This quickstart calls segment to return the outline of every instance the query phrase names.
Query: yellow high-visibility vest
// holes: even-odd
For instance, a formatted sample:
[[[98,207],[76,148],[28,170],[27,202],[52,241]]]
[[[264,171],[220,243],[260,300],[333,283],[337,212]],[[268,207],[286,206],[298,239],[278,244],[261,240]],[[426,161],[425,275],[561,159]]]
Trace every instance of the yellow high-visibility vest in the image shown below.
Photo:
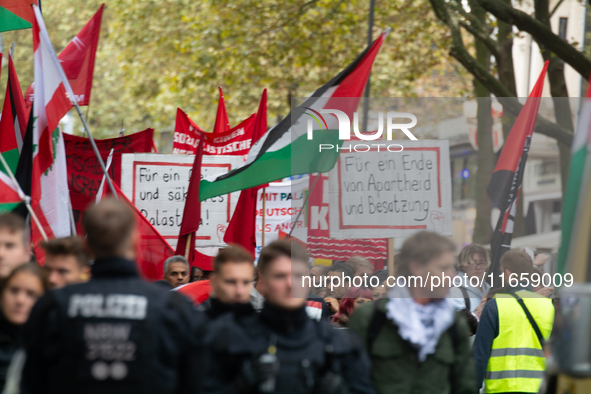
[[[538,393],[544,374],[546,362],[542,347],[534,330],[518,301],[511,294],[496,294],[495,298],[497,303],[499,323],[499,336],[494,339],[485,377],[485,383],[486,393],[500,393],[511,392]],[[554,318],[554,307],[551,300],[532,292],[523,290],[516,293],[524,302],[538,326],[545,340],[549,339],[552,329]]]

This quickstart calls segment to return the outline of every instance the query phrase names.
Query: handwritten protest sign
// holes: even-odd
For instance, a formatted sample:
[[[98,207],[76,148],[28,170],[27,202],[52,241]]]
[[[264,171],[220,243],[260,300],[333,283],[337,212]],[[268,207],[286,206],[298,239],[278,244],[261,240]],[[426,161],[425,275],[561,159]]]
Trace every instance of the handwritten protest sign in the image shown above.
[[[123,154],[122,159],[121,188],[124,193],[156,228],[169,243],[175,248],[179,232],[194,156],[187,156],[156,154]],[[200,227],[196,235],[196,247],[219,247],[224,246],[223,237],[239,196],[239,192],[227,194],[202,201],[202,219]],[[202,177],[228,171],[242,164],[243,160],[241,156],[204,156],[202,166]]]
[[[451,177],[449,163],[449,141],[396,141],[405,148],[399,152],[392,152],[363,144],[358,151],[341,151],[337,164],[329,175],[330,187],[330,238],[390,238],[407,236],[414,232],[422,230],[434,231],[444,235],[452,235],[451,194]]]

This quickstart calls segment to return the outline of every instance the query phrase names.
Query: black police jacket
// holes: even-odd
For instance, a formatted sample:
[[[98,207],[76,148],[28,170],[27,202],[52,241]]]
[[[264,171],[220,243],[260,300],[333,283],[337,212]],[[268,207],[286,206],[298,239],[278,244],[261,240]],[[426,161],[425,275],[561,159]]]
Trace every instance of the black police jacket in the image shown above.
[[[8,369],[14,355],[17,350],[22,347],[21,335],[22,327],[14,325],[7,321],[5,317],[0,312],[0,391],[3,389],[6,381]]]
[[[205,336],[205,349],[207,370],[202,393],[261,393],[260,384],[271,368],[260,363],[262,355],[275,352],[277,363],[274,373],[274,386],[273,393],[327,393],[321,386],[328,376],[338,375],[343,379],[349,393],[375,393],[370,378],[370,367],[369,360],[358,337],[352,331],[335,329],[326,321],[317,322],[309,318],[304,307],[292,312],[279,309],[266,302],[261,313],[247,315],[225,314],[210,323]],[[347,392],[345,388],[337,388],[337,392],[343,393]]]
[[[27,357],[22,376],[23,389],[29,394],[106,393],[194,393],[199,383],[199,341],[205,317],[193,307],[191,302],[178,292],[166,291],[139,278],[134,262],[120,258],[96,260],[92,267],[92,279],[87,283],[68,286],[48,293],[36,303],[25,329],[25,342]]]

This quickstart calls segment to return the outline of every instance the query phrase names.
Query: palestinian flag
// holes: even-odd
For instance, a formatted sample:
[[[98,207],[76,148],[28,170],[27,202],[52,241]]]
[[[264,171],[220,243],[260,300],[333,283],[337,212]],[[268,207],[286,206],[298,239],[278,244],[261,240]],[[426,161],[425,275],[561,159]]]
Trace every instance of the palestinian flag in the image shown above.
[[[518,200],[521,190],[524,172],[538,111],[548,63],[546,61],[539,77],[526,102],[519,114],[508,136],[496,165],[490,182],[487,191],[492,201],[501,211],[491,242],[491,265],[488,272],[496,275],[500,275],[500,260],[504,253],[510,249]],[[497,280],[492,282],[497,288],[501,281]]]
[[[37,5],[38,4],[37,0],[2,0],[0,3],[0,33],[7,31],[25,29],[31,28],[34,17],[34,14],[31,5],[33,4]]]
[[[578,126],[575,134],[571,151],[571,163],[566,192],[563,202],[562,221],[562,240],[559,254],[557,271],[562,274],[569,272],[573,274],[574,280],[578,282],[591,282],[591,255],[590,251],[591,239],[591,183],[591,84],[581,106]]]
[[[295,109],[285,118],[261,137],[251,148],[243,166],[226,173],[205,178],[201,181],[200,194],[201,200],[260,185],[294,175],[330,171],[334,166],[338,157],[336,150],[319,152],[319,143],[330,143],[336,146],[340,144],[338,137],[338,124],[334,116],[326,116],[324,122],[319,122],[311,140],[307,139],[306,126],[308,118],[323,109],[342,110],[352,119],[369,77],[374,60],[387,34],[387,30],[353,62],[326,84],[318,89],[300,106]],[[321,130],[319,124],[324,125]]]
[[[7,208],[11,207],[14,208],[20,204],[21,202],[25,200],[25,196],[18,185],[16,185],[10,177],[3,172],[0,172],[0,206]]]
[[[26,131],[27,119],[27,113],[21,89],[11,56],[9,54],[9,71],[7,87],[2,112],[2,117],[0,120],[0,150],[13,174],[16,170],[20,152],[22,149],[24,136]],[[6,172],[2,167],[2,171]]]

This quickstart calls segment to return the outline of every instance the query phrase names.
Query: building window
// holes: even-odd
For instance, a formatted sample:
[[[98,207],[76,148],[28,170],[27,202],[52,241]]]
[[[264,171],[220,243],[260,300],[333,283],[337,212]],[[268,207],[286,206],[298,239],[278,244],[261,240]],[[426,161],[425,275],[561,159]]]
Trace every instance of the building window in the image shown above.
[[[568,18],[562,17],[560,18],[559,19],[559,26],[558,33],[559,37],[565,40],[568,38],[566,38],[567,32],[567,24]]]

